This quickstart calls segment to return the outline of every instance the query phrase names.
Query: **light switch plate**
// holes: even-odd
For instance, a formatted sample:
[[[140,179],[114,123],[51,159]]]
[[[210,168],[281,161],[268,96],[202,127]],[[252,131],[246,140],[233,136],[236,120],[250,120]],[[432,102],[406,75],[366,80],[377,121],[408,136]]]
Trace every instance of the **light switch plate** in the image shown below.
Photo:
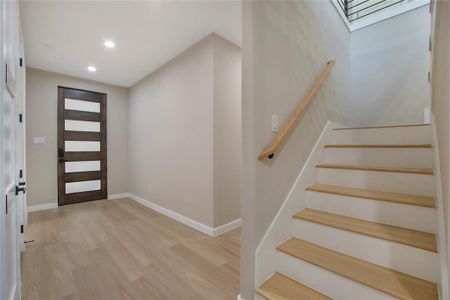
[[[271,125],[272,131],[273,133],[277,133],[279,132],[279,128],[278,115],[272,115],[271,120]]]

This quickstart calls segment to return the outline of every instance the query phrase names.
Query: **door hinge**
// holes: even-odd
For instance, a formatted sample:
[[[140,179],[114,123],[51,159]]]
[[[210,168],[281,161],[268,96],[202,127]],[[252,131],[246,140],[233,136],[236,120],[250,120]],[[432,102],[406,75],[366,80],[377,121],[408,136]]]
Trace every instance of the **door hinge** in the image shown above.
[[[5,83],[8,83],[8,64],[5,64]]]
[[[429,41],[429,52],[432,52],[432,39],[430,34]]]
[[[19,63],[20,67],[24,66],[23,65],[23,58],[20,58]]]
[[[23,121],[23,115],[21,114],[19,114],[19,122],[22,123]]]
[[[431,82],[431,72],[428,72],[428,82]]]
[[[24,225],[20,225],[20,233],[23,234],[24,232]]]
[[[23,170],[19,170],[19,178],[23,178]]]
[[[5,208],[6,214],[8,214],[8,197],[9,196],[5,195],[6,209]]]

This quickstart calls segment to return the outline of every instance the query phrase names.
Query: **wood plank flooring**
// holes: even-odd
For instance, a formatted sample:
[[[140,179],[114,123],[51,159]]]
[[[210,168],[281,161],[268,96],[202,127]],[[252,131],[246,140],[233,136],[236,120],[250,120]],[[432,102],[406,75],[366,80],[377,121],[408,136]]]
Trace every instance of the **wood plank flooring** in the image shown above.
[[[143,206],[129,199],[122,199],[111,201],[104,200],[65,206],[50,210],[30,213],[25,233],[26,240],[36,240],[28,245],[22,256],[22,298],[26,300],[31,299],[81,299],[85,300],[96,299],[209,299],[235,299],[239,292],[240,268],[240,228],[215,238],[209,237]]]

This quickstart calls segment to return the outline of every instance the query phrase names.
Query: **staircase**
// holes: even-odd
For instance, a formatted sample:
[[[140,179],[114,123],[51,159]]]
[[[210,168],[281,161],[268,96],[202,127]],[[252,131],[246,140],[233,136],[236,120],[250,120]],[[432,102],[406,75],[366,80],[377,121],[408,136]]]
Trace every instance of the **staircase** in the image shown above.
[[[275,246],[276,263],[272,274],[256,288],[257,298],[274,299],[340,299],[344,300],[417,299],[423,300],[439,299],[438,287],[441,279],[440,259],[437,240],[438,216],[436,201],[436,182],[431,125],[407,125],[403,126],[344,128],[331,129],[326,140],[320,147],[323,154],[315,164],[315,182],[304,187],[304,206],[289,217],[291,237]],[[278,218],[284,218],[282,213]]]

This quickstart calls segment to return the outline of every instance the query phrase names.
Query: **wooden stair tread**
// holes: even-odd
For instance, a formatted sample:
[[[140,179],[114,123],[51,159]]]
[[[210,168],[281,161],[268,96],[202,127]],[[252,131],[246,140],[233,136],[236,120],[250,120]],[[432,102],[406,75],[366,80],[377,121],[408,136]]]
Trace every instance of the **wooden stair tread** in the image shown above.
[[[396,193],[385,192],[363,189],[352,188],[346,187],[329,185],[319,184],[314,184],[307,187],[306,190],[310,191],[326,193],[353,197],[397,203],[432,208],[436,208],[435,202],[433,197],[419,196]]]
[[[279,273],[274,273],[271,277],[264,282],[256,291],[259,294],[267,299],[272,300],[330,300],[332,299],[294,280]]]
[[[375,126],[357,127],[351,127],[335,128],[332,130],[350,130],[367,129],[371,129],[388,128],[392,128],[411,127],[415,127],[428,126],[431,124],[411,124],[407,125],[395,125]]]
[[[339,164],[318,164],[315,168],[319,168],[342,169],[350,170],[373,171],[383,172],[404,173],[419,174],[428,175],[433,175],[433,169],[415,168],[392,167],[374,166],[355,165]]]
[[[432,144],[328,144],[323,147],[328,148],[394,148],[392,149],[399,148],[432,148]]]
[[[390,241],[414,247],[433,252],[437,252],[436,238],[434,234],[425,232],[408,229],[395,226],[378,223],[350,217],[329,213],[311,209],[305,209],[295,214],[295,218],[344,230]]]
[[[436,284],[368,262],[295,238],[293,238],[278,246],[277,250],[302,260],[319,267],[335,273],[362,284],[403,300],[438,300],[438,294]]]

